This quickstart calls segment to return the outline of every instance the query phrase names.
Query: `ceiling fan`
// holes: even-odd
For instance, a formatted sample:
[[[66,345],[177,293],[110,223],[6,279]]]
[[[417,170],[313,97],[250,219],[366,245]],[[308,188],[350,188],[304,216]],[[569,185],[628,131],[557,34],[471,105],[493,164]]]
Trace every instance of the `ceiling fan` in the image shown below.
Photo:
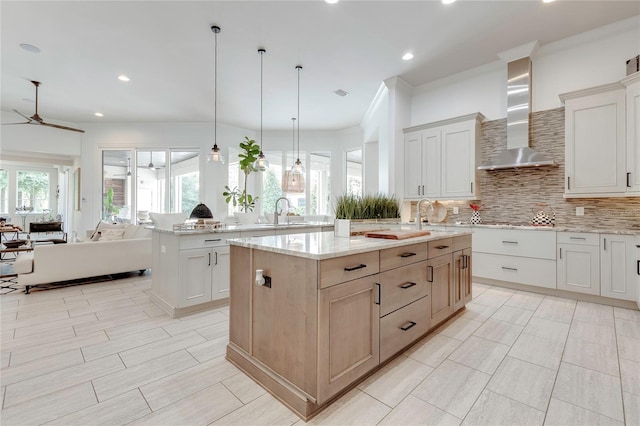
[[[60,129],[65,130],[79,132],[84,133],[84,130],[69,127],[56,124],[47,123],[39,116],[38,111],[38,88],[41,83],[37,81],[30,81],[34,85],[36,89],[35,108],[35,113],[30,117],[27,116],[15,109],[12,110],[27,120],[26,122],[20,123],[3,123],[6,124],[16,125],[19,124],[29,124],[46,126]]]

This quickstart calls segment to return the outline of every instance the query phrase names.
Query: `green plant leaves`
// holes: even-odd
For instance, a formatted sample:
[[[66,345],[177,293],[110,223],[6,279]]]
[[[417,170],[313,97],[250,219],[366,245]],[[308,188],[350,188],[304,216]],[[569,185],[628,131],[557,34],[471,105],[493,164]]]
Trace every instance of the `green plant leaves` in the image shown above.
[[[372,195],[366,195],[363,197],[351,194],[347,194],[337,197],[335,204],[335,215],[337,219],[373,219],[396,218],[400,217],[399,205],[398,201],[395,197],[382,194]]]

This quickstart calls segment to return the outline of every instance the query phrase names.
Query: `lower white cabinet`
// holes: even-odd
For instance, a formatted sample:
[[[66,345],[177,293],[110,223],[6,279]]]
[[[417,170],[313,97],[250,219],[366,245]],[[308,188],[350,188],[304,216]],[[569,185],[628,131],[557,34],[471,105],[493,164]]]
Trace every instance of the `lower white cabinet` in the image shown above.
[[[631,235],[605,234],[600,234],[600,241],[601,293],[602,296],[633,301],[637,300],[638,285],[637,270],[637,259],[635,243],[635,237]]]
[[[211,284],[212,280],[211,267],[211,250],[206,248],[201,249],[195,249],[181,250],[179,256],[179,279],[182,284],[179,288],[179,307],[184,307],[191,306],[211,301],[211,295],[212,291]]]
[[[217,247],[213,250],[211,280],[211,300],[215,300],[224,299],[229,297],[230,279],[230,248],[227,244],[223,246]]]
[[[558,234],[558,242],[557,247],[558,251],[557,264],[557,289],[596,295],[600,295],[600,242],[598,234],[578,233],[563,232]]]

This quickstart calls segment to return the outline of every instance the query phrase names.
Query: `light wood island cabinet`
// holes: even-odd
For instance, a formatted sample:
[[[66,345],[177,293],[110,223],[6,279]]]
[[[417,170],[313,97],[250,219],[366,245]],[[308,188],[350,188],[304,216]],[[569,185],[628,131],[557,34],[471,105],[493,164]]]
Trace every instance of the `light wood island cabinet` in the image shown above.
[[[454,309],[453,247],[470,250],[471,239],[467,232],[433,232],[432,236],[413,238],[406,241],[383,240],[360,237],[346,238],[334,237],[333,233],[322,232],[292,236],[253,238],[249,240],[231,240],[230,342],[227,349],[227,358],[288,406],[302,418],[307,420],[392,358],[418,340],[464,305],[464,300]],[[447,257],[450,283],[446,284],[450,309],[432,320],[432,284],[429,273],[430,249],[437,258]],[[269,280],[266,285],[256,285],[256,272],[259,268]],[[450,245],[449,253],[443,256],[435,246]]]

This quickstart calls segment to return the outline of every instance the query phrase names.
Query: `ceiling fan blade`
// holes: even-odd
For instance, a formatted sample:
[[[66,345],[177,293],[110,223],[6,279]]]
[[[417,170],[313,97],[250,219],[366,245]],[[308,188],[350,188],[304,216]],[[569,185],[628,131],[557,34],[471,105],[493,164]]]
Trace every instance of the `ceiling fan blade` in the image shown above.
[[[15,109],[12,110],[19,115],[29,121],[26,122],[28,123],[34,120],[33,119],[27,116]],[[14,123],[17,124],[24,124],[22,123]]]
[[[2,123],[3,127],[5,125],[19,125],[30,124],[30,122],[21,122],[19,123]]]
[[[77,132],[84,133],[85,131],[81,129],[78,129],[60,125],[47,123],[42,121],[37,123],[38,124],[45,126],[56,128],[64,130],[73,131]]]

